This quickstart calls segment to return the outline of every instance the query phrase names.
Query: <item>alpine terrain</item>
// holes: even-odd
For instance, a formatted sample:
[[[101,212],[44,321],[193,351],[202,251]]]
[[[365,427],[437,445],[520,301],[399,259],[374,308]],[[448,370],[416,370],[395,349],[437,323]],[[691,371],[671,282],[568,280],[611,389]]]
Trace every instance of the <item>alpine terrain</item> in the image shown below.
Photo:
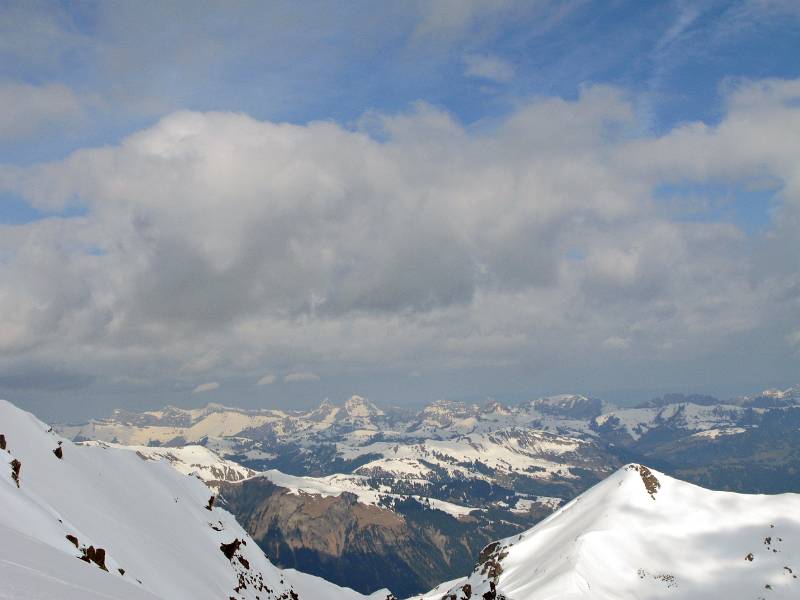
[[[510,407],[492,400],[481,406],[440,400],[416,412],[380,407],[356,395],[339,407],[327,401],[311,411],[245,410],[211,404],[201,409],[168,408],[136,414],[117,410],[109,418],[57,427],[62,434],[84,443],[127,447],[141,458],[166,460],[182,472],[200,475],[276,565],[315,574],[368,594],[385,586],[399,595],[412,595],[468,571],[484,545],[524,531],[631,460],[651,465],[666,473],[706,487],[749,493],[800,491],[800,386],[722,401],[708,396],[669,395],[629,407],[617,407],[599,399],[578,395],[542,397]]]
[[[365,600],[365,596],[309,575],[276,568],[230,514],[215,502],[215,495],[194,475],[183,475],[163,461],[142,460],[135,452],[104,446],[76,446],[31,415],[4,401],[0,403],[0,598],[11,600],[258,600]],[[389,592],[384,589],[369,597],[373,600],[387,599]]]

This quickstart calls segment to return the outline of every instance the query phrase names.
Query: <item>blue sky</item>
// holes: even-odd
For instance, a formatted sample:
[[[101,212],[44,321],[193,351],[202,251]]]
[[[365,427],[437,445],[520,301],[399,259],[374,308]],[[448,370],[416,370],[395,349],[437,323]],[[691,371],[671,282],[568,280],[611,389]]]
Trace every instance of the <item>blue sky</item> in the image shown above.
[[[196,385],[223,381],[201,398],[242,402],[305,402],[369,390],[377,401],[420,401],[443,395],[475,396],[575,391],[693,389],[713,391],[792,383],[800,346],[791,227],[797,205],[791,166],[781,157],[800,102],[793,86],[800,76],[800,11],[795,1],[649,1],[419,2],[129,2],[1,2],[0,14],[0,227],[4,227],[0,264],[15,291],[7,293],[9,338],[0,340],[0,391],[52,408],[50,379],[74,380],[77,391],[64,392],[69,413],[77,395],[94,398],[83,410],[100,411],[110,395],[130,404],[142,397],[197,404]],[[186,188],[174,187],[153,157],[187,156],[181,135],[196,136],[205,168],[250,142],[274,180],[287,172],[271,170],[284,142],[298,153],[299,182],[278,189],[258,179],[259,166],[220,182],[188,169]],[[160,298],[162,275],[156,266],[172,263],[213,307],[197,305],[190,336]],[[246,242],[248,222],[271,230],[282,219],[287,246],[230,249],[230,238]],[[379,337],[400,323],[409,336],[404,351],[354,342],[343,330]],[[535,318],[513,303],[513,294],[545,312],[554,294],[570,295],[570,312]],[[728,277],[713,288],[744,296],[736,306],[711,290],[689,302],[693,281],[709,281],[708,271]],[[337,151],[380,172],[371,179],[317,154],[317,146]],[[440,257],[426,259],[404,247],[402,231],[422,213],[418,245]],[[263,326],[261,341],[234,359],[214,355]],[[273,373],[278,384],[294,372],[315,373],[296,385],[248,387],[248,381]],[[646,239],[659,236],[684,262],[667,266]],[[328,350],[296,338],[300,318],[304,328],[330,338]],[[242,283],[256,274],[277,291],[268,301]],[[520,310],[520,332],[484,310]],[[573,356],[568,369],[551,365],[541,345]],[[769,152],[749,125],[755,118],[770,124]],[[761,356],[744,372],[732,342]],[[492,213],[492,195],[463,199],[486,185],[505,195]],[[373,228],[354,236],[371,249],[339,236],[344,226]],[[636,314],[624,323],[614,320],[623,303],[636,301]],[[315,252],[281,262],[299,240]],[[129,288],[123,265],[145,265],[137,280]],[[83,363],[63,358],[69,343],[81,345]],[[38,309],[52,319],[50,335],[36,328]],[[346,222],[317,211],[323,203],[344,212]],[[50,268],[74,276],[68,283],[45,275]],[[699,373],[684,362],[689,346],[692,362],[709,367]],[[143,356],[173,348],[154,365]],[[439,260],[447,276],[419,264]],[[277,330],[295,341],[272,345]],[[752,160],[733,151],[753,144]],[[620,353],[597,359],[594,347]],[[717,307],[709,323],[703,301]],[[256,351],[258,344],[282,347],[274,352]],[[321,187],[293,195],[312,180]],[[704,143],[714,155],[692,155]],[[204,196],[217,185],[230,193]],[[183,342],[206,353],[192,357]]]
[[[1,79],[39,85],[56,82],[67,86],[80,96],[89,118],[72,127],[51,130],[32,139],[3,140],[2,160],[21,163],[61,157],[74,148],[114,142],[174,109],[243,111],[257,118],[298,123],[322,119],[350,123],[371,110],[396,113],[421,100],[443,107],[467,125],[502,116],[527,97],[539,95],[575,98],[581,86],[597,82],[619,85],[632,95],[645,127],[660,132],[682,121],[716,122],[722,113],[720,88],[736,78],[795,78],[798,74],[796,55],[800,42],[797,12],[790,2],[566,2],[486,3],[476,2],[404,3],[284,3],[212,3],[3,3],[5,29],[16,33],[2,48]],[[510,67],[513,76],[495,81],[491,75],[467,75],[466,61],[475,56],[491,58]]]

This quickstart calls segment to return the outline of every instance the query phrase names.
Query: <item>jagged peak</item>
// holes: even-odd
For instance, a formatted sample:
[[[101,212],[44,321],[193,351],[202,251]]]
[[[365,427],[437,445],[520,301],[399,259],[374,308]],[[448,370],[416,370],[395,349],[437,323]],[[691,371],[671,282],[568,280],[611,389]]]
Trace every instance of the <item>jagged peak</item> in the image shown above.
[[[345,410],[350,417],[369,417],[382,415],[385,413],[368,399],[358,395],[352,395],[345,403]]]

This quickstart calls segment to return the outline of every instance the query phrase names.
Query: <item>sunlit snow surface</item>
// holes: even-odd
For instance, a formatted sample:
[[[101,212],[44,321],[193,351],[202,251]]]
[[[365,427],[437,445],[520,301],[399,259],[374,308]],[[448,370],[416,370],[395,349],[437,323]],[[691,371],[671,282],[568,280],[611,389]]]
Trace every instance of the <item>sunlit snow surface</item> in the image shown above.
[[[232,597],[238,600],[275,599],[295,590],[300,599],[363,600],[366,596],[295,571],[281,571],[273,566],[229,513],[216,507],[211,511],[205,509],[211,492],[197,477],[182,475],[165,461],[142,460],[135,452],[108,447],[80,447],[60,437],[33,416],[0,399],[0,432],[6,437],[7,449],[0,451],[0,599],[81,600],[108,599],[131,600],[224,600]],[[81,547],[104,548],[107,571],[79,559],[81,552],[65,536],[74,535]],[[247,541],[230,561],[220,550],[220,545],[238,539]],[[21,461],[20,487],[12,480],[11,460]],[[271,592],[256,589],[250,579],[260,580]],[[241,575],[249,580],[247,587],[236,591]],[[60,441],[64,458],[53,455]],[[385,598],[387,592],[379,592],[369,598]]]
[[[707,490],[651,471],[660,486],[650,495],[637,465],[628,465],[571,502],[526,533],[503,540],[495,553],[502,570],[495,583],[498,596],[513,600],[568,600],[572,599],[621,600],[671,599],[692,600],[719,598],[729,600],[800,599],[800,494],[747,495]],[[467,578],[443,584],[420,598],[438,600],[470,584],[473,597],[481,598],[490,588],[490,578],[481,565]]]

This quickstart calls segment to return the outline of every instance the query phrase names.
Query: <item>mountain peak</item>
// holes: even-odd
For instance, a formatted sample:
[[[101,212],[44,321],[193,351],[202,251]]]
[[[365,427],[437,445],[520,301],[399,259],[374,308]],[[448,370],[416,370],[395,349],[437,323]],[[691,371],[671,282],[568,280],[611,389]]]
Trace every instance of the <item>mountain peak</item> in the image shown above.
[[[784,389],[771,388],[755,394],[743,396],[736,400],[736,404],[747,407],[760,408],[764,408],[800,405],[800,384]]]
[[[741,600],[766,596],[764,590],[769,590],[769,598],[789,600],[800,595],[800,580],[794,578],[800,540],[800,494],[771,496],[712,491],[674,479],[640,464],[628,464],[526,532],[492,543],[483,550],[472,574],[422,597],[431,600],[469,589],[473,597],[503,597],[525,600],[536,598],[569,598],[573,600],[616,600],[622,598],[671,598],[683,600],[713,597]]]
[[[484,405],[481,409],[481,414],[498,414],[505,415],[510,414],[510,409],[497,400],[492,398],[493,399],[488,399]]]
[[[353,418],[367,418],[384,415],[384,412],[373,403],[364,397],[357,395],[352,395],[345,403],[345,409],[348,415]]]

